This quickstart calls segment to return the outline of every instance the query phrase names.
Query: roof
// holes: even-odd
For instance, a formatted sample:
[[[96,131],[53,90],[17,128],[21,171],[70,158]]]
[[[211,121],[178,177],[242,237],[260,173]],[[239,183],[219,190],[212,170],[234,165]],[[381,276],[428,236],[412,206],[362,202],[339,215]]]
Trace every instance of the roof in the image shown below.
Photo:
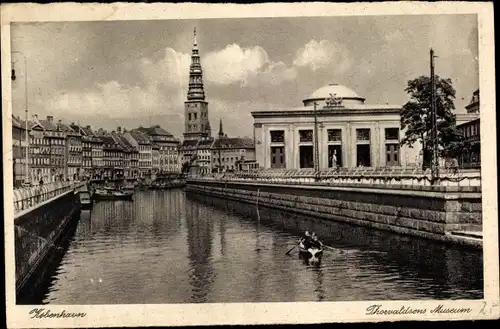
[[[151,143],[148,137],[142,131],[138,130],[143,128],[138,128],[140,129],[133,130],[129,132],[132,137],[136,140],[138,144],[151,144]]]
[[[57,123],[57,128],[58,126],[59,130],[67,133],[79,134],[79,131],[75,131],[70,125],[65,124],[61,122],[62,123]]]
[[[364,113],[368,115],[370,114],[387,111],[393,112],[391,111],[399,112],[402,107],[401,105],[387,104],[346,104],[341,107],[337,108],[317,108],[318,114],[348,115],[354,115]],[[261,114],[266,116],[270,114],[277,115],[285,113],[297,113],[314,112],[314,106],[304,106],[302,107],[276,108],[272,108],[255,111],[251,112],[252,116]]]
[[[57,124],[56,124],[52,121],[42,119],[37,121],[42,125],[45,130],[54,131],[58,131],[58,129]],[[35,126],[36,122],[36,120],[34,123]]]
[[[212,147],[215,148],[227,148],[246,149],[255,148],[253,140],[254,139],[248,138],[235,137],[231,138],[227,137],[223,137],[221,138],[217,138],[214,143]]]
[[[183,148],[192,148],[196,147],[196,146],[198,142],[197,140],[184,140],[180,146],[181,150]]]
[[[147,134],[153,136],[165,136],[172,137],[174,136],[162,128],[158,125],[157,125],[149,128],[148,129]]]
[[[200,148],[210,148],[212,145],[214,141],[214,139],[212,138],[208,138],[204,139],[200,139],[197,144],[197,147]]]
[[[364,98],[359,96],[356,92],[347,87],[343,85],[335,84],[329,84],[318,89],[311,94],[306,100],[319,99],[325,99],[329,98],[333,95],[338,98],[342,98],[343,99],[347,98],[364,99]]]
[[[15,116],[13,114],[12,116],[12,124],[13,126],[18,128],[23,129],[24,125],[23,127],[23,121]]]

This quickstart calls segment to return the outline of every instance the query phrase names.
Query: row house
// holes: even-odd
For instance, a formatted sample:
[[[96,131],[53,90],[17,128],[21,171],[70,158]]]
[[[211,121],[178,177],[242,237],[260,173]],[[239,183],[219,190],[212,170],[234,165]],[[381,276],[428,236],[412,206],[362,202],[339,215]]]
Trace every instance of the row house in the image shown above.
[[[89,180],[92,176],[92,144],[91,139],[92,137],[87,135],[81,126],[72,123],[70,126],[74,131],[79,133],[81,137],[82,153],[81,151],[82,159],[81,177]]]
[[[191,171],[194,175],[197,171],[197,166],[196,161],[197,153],[197,149],[196,149],[198,142],[197,140],[184,140],[179,147],[179,159],[181,163],[181,168],[182,172]]]
[[[116,134],[116,139],[120,144],[123,149],[124,153],[124,178],[135,178],[139,177],[139,153],[137,149],[131,144],[128,141],[124,136],[120,134]],[[119,127],[118,131],[121,132]]]
[[[160,150],[159,145],[153,142],[151,143],[152,153],[152,173],[154,174],[158,174],[160,171]]]
[[[131,131],[127,131],[123,133],[124,138],[132,145],[138,150],[139,154],[138,164],[139,168],[139,174],[141,178],[150,177],[152,173],[152,144],[147,135],[136,129]]]
[[[197,166],[198,170],[197,171],[199,175],[204,175],[208,174],[212,172],[211,157],[211,147],[215,140],[211,137],[203,137],[199,139],[196,147],[196,158]]]
[[[160,172],[180,172],[179,153],[178,151],[179,147],[179,141],[170,133],[166,131],[158,125],[156,125],[148,128],[141,127],[137,129],[139,130],[147,135],[151,141],[159,146],[159,162]]]
[[[101,135],[99,137],[103,144],[103,158],[104,162],[103,173],[101,179],[115,179],[123,177],[123,150],[117,142],[112,135]]]
[[[32,181],[37,182],[45,182],[62,181],[67,179],[66,170],[66,141],[65,134],[54,122],[52,116],[48,116],[44,119],[39,120],[36,114],[34,115],[30,133],[30,157],[29,164]]]
[[[82,145],[82,141],[80,133],[71,128],[70,125],[63,124],[60,119],[57,124],[58,129],[64,132],[66,139],[66,151],[66,177],[71,181],[80,180],[83,178],[82,173],[83,158],[82,153],[83,148]]]
[[[13,173],[14,187],[20,187],[23,181],[29,180],[26,169],[26,151],[28,146],[26,134],[26,122],[24,122],[19,118],[12,115],[12,147]]]
[[[91,136],[90,137],[92,152],[92,163],[91,168],[92,166],[91,178],[97,179],[103,176],[104,172],[104,159],[103,142],[98,136],[91,128],[88,124],[83,130],[87,136]]]

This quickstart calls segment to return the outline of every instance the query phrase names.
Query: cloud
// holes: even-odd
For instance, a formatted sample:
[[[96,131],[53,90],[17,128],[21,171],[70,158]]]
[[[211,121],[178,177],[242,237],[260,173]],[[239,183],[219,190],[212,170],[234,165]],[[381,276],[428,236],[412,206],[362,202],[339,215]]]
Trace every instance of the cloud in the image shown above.
[[[307,67],[314,71],[322,69],[331,68],[340,73],[347,71],[351,65],[347,50],[342,45],[333,43],[327,40],[317,41],[313,39],[297,51],[293,64],[299,67]]]
[[[144,83],[148,85],[156,85],[160,84],[169,89],[174,88],[186,89],[188,85],[189,73],[189,68],[191,59],[189,54],[178,52],[171,48],[165,48],[163,56],[157,60],[154,60],[147,57],[143,57],[135,64],[139,72]],[[132,66],[131,69],[135,69]]]
[[[137,86],[131,87],[126,87],[120,84],[116,81],[111,81],[103,84],[98,83],[92,89],[85,91],[78,91],[64,92],[50,99],[47,105],[46,112],[57,114],[61,114],[68,111],[92,114],[106,113],[110,117],[120,117],[126,115],[133,115],[138,113],[147,111],[157,106],[160,102],[160,98],[156,89],[151,86],[145,89]]]
[[[257,46],[253,47],[243,48],[236,44],[232,44],[221,50],[208,53],[202,59],[202,63],[207,81],[212,83],[225,85],[234,84],[239,84],[242,86],[256,85],[258,83],[267,83],[276,85],[295,78],[296,74],[295,69],[287,67],[283,62],[272,62],[264,48]]]

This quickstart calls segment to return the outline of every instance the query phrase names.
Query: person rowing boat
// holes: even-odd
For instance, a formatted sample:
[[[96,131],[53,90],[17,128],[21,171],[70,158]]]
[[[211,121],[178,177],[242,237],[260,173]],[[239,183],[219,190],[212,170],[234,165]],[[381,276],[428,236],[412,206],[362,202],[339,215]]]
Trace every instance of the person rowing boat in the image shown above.
[[[315,233],[310,234],[309,231],[306,231],[303,238],[299,239],[299,254],[314,262],[318,262],[322,256],[323,250],[323,243],[319,239]]]

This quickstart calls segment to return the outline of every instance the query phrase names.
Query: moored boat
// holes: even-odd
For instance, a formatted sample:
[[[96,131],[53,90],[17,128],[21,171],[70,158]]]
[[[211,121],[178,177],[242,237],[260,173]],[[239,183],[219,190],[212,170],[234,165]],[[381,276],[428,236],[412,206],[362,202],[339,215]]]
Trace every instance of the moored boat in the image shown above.
[[[108,189],[97,189],[92,196],[94,200],[133,200],[133,195],[134,193],[130,191],[123,191],[115,190],[107,188]]]
[[[80,201],[80,204],[83,209],[87,209],[92,207],[93,203],[91,197],[90,192],[86,190],[83,190],[78,192],[79,197]]]

